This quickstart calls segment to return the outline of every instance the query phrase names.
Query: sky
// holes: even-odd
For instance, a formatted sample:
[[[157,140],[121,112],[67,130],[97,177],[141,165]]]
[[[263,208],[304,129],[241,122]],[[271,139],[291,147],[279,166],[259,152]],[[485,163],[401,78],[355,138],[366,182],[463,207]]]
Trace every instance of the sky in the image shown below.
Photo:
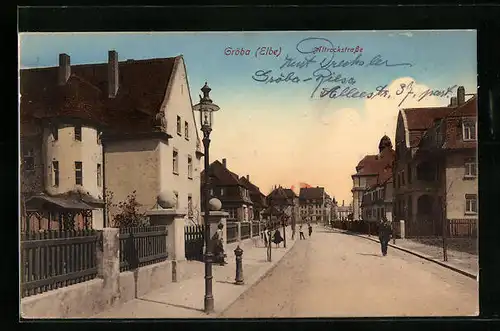
[[[420,31],[386,31],[216,32],[82,33],[24,33],[19,36],[20,68],[57,66],[60,52],[71,56],[71,64],[98,63],[107,62],[108,50],[117,50],[119,60],[161,58],[182,55],[186,64],[189,86],[193,101],[197,103],[200,89],[206,81],[211,88],[211,98],[221,109],[215,114],[210,149],[211,160],[226,158],[228,169],[240,175],[247,175],[266,195],[275,184],[285,187],[298,186],[301,181],[313,186],[322,186],[339,202],[351,203],[352,175],[358,162],[367,154],[376,154],[381,136],[388,135],[394,141],[397,114],[401,108],[445,106],[456,93],[457,86],[464,86],[467,93],[477,93],[476,30]]]

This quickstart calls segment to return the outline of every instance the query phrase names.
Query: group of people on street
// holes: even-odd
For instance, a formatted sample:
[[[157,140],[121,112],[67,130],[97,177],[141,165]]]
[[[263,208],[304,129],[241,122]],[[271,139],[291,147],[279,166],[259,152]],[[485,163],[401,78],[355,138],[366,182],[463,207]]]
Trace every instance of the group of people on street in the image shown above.
[[[301,240],[305,239],[304,231],[303,228],[303,224],[300,224],[299,229],[299,239]],[[312,233],[312,225],[309,223],[307,223],[309,237],[311,237]]]

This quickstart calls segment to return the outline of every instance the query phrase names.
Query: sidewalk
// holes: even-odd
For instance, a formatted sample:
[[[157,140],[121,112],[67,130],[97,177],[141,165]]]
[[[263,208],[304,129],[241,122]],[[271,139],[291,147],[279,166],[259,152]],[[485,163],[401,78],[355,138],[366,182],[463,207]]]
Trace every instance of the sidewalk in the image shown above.
[[[446,262],[443,261],[443,252],[442,247],[427,245],[408,239],[396,239],[396,243],[394,246],[392,238],[388,245],[389,246],[425,259],[465,275],[471,278],[477,279],[478,273],[478,256],[471,254],[448,249],[447,251],[448,261]],[[376,236],[369,236],[365,234],[361,234],[335,228],[334,230],[339,232],[351,234],[380,243]]]
[[[245,285],[234,285],[236,265],[234,251],[238,243],[228,244],[226,251],[228,264],[224,266],[213,265],[213,283],[214,306],[215,310],[213,314],[208,315],[203,312],[205,285],[204,274],[176,283],[170,283],[158,290],[92,317],[91,318],[210,318],[216,318],[245,292],[264,277],[284,256],[294,245],[296,240],[291,241],[291,228],[287,227],[287,249],[282,247],[278,248],[273,244],[272,253],[272,262],[267,262],[266,248],[259,237],[242,241],[239,247],[243,249],[243,273]],[[255,247],[254,241],[258,242],[258,247]]]

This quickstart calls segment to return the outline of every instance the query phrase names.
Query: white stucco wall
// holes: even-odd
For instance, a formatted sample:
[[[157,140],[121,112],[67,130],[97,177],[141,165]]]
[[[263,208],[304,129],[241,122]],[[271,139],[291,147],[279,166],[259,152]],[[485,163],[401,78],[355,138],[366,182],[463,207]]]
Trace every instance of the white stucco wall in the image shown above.
[[[458,154],[447,156],[446,165],[446,202],[447,204],[446,211],[448,219],[458,219],[477,218],[478,215],[465,214],[465,194],[474,194],[478,195],[478,184],[477,177],[474,179],[466,179],[465,174],[464,159],[468,156]],[[470,156],[475,156],[474,154]]]
[[[100,186],[98,186],[97,179],[97,165],[102,163],[102,145],[97,143],[97,131],[93,128],[83,126],[81,141],[74,140],[74,125],[64,125],[59,127],[58,140],[54,140],[50,129],[45,128],[43,132],[43,136],[45,160],[44,180],[45,188],[49,194],[61,194],[78,188],[81,185],[76,185],[75,178],[75,162],[82,162],[83,174],[83,182],[81,188],[96,198],[103,196],[102,176]],[[53,186],[53,175],[52,162],[57,160],[59,164],[59,186]]]
[[[177,192],[179,197],[178,205],[180,209],[188,210],[188,196],[192,196],[193,214],[193,221],[198,224],[201,210],[200,205],[200,181],[201,163],[196,154],[196,149],[198,134],[193,112],[185,69],[182,58],[177,61],[177,67],[171,81],[172,84],[165,110],[167,122],[167,131],[173,137],[168,141],[168,145],[164,143],[160,143],[160,164],[161,168],[160,179],[160,190],[172,190]],[[173,151],[174,147],[178,152],[178,174],[173,174]],[[190,156],[193,164],[192,178],[188,178],[188,156]],[[181,130],[180,134],[177,133],[177,115],[181,120]],[[188,138],[185,134],[185,122],[188,122],[189,134]],[[192,224],[187,216],[186,217],[186,224]]]
[[[159,156],[159,142],[155,139],[148,140],[134,140],[110,142],[106,142],[105,149],[105,170],[106,190],[114,193],[113,202],[117,203],[125,201],[128,195],[135,190],[137,200],[142,206],[138,209],[145,211],[152,208],[156,202],[156,197],[160,191],[159,176],[160,167]],[[110,219],[116,212],[117,208],[110,208]]]

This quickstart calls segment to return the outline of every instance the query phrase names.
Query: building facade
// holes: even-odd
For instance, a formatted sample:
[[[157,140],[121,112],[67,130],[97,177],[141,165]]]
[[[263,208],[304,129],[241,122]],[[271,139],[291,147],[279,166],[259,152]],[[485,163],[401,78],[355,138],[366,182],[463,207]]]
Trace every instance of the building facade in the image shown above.
[[[301,188],[299,193],[300,213],[302,218],[307,218],[311,221],[316,223],[318,222],[327,223],[331,223],[333,199],[327,194],[324,188],[318,186],[316,187]]]
[[[352,208],[353,216],[352,220],[357,221],[362,219],[362,215],[361,206],[364,193],[372,186],[376,183],[377,177],[377,170],[374,165],[377,160],[377,155],[366,155],[358,164],[356,167],[356,173],[351,176],[353,183],[353,187],[351,190],[353,197]]]
[[[478,204],[477,165],[477,102],[476,95],[466,101],[464,87],[459,87],[456,95],[446,107],[406,109],[400,110],[396,134],[396,162],[394,174],[395,217],[406,220],[406,232],[410,235],[441,235],[445,219],[477,222]]]
[[[209,168],[210,186],[210,197],[216,197],[221,201],[223,210],[229,213],[228,220],[231,221],[250,221],[253,217],[253,203],[250,197],[250,192],[247,186],[241,181],[239,176],[228,169],[226,159],[222,159],[222,162],[217,160],[212,163]],[[204,182],[204,171],[202,171],[202,189]]]
[[[186,223],[198,223],[194,211],[199,208],[200,198],[199,189],[200,185],[199,168],[201,154],[184,62],[181,56],[172,58],[118,61],[118,53],[110,50],[107,63],[77,65],[71,66],[69,55],[61,54],[58,68],[26,69],[21,75],[22,94],[21,113],[25,113],[24,122],[29,122],[32,117],[41,124],[44,144],[40,147],[43,155],[44,189],[40,194],[54,197],[75,187],[97,201],[104,203],[106,212],[95,208],[93,218],[93,227],[113,226],[114,215],[121,212],[117,204],[125,201],[130,194],[134,194],[140,205],[139,213],[154,207],[157,195],[164,190],[174,191],[178,197],[178,208],[187,210]],[[28,157],[32,149],[23,147],[23,157]],[[23,133],[31,132],[25,125]]]
[[[261,192],[259,187],[258,187],[250,181],[249,174],[245,177],[240,177],[240,182],[246,187],[249,192],[250,198],[253,204],[251,208],[252,208],[253,212],[248,215],[249,220],[258,221],[262,220],[262,214],[267,207],[266,195]]]
[[[392,200],[393,196],[392,187],[393,164],[395,159],[395,152],[393,148],[392,143],[389,137],[385,135],[381,139],[379,143],[379,152],[376,156],[371,164],[371,171],[376,175],[372,181],[372,183],[363,193],[361,208],[361,219],[371,222],[378,222],[385,218],[392,223]]]

